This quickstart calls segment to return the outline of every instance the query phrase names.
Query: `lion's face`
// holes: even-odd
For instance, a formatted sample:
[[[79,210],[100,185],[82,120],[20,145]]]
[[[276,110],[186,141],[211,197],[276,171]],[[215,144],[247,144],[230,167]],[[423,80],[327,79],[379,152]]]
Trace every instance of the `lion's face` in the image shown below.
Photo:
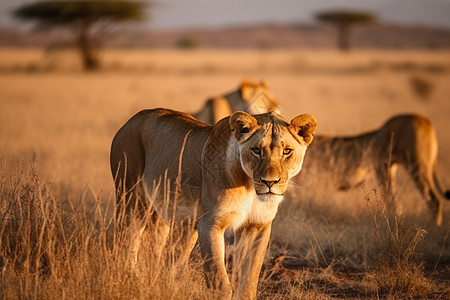
[[[243,107],[239,110],[243,110],[251,114],[259,114],[274,111],[277,113],[280,113],[281,109],[280,105],[275,97],[270,90],[266,81],[257,82],[252,80],[244,80],[241,85],[240,90],[240,93],[235,97],[239,97],[242,102],[243,100]]]
[[[290,124],[284,119],[276,113],[270,113],[254,116],[241,112],[237,112],[231,116],[230,121],[231,126],[234,132],[234,137],[238,143],[241,167],[248,177],[252,179],[255,191],[261,201],[266,201],[278,199],[280,200],[286,191],[289,179],[297,174],[301,169],[305,152],[307,147],[311,141],[317,127],[317,122],[312,116],[306,115],[301,115],[293,119]]]

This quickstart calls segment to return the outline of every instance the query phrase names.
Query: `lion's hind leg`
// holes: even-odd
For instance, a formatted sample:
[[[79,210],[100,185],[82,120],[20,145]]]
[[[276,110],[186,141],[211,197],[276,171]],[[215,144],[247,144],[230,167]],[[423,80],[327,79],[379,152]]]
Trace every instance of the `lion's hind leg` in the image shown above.
[[[433,168],[433,178],[436,188],[437,188],[440,195],[447,200],[450,200],[450,190],[446,190],[444,189],[438,174],[437,163],[437,161],[435,161]]]
[[[439,193],[433,180],[433,171],[430,167],[429,171],[419,167],[414,167],[411,175],[416,185],[426,202],[428,206],[434,214],[435,218],[436,225],[439,226],[442,224],[442,204],[441,197]]]
[[[428,205],[434,213],[435,217],[436,226],[441,226],[442,224],[443,213],[442,210],[442,202],[440,198],[437,194],[433,187],[429,190],[429,200],[427,202]]]
[[[426,200],[427,204],[434,214],[435,218],[436,225],[439,226],[442,224],[442,202],[433,184],[430,184],[428,180],[427,179],[423,179],[420,183],[417,183],[418,187],[420,185],[419,190],[421,187],[421,192],[423,196]]]
[[[198,234],[197,230],[192,230],[184,235],[183,240],[182,246],[182,250],[180,251],[179,260],[179,265],[183,267],[187,264],[188,261],[192,251],[195,246],[198,239]]]
[[[149,211],[147,216],[143,219],[135,215],[130,218],[126,227],[122,227],[122,229],[119,233],[123,239],[129,262],[135,271],[140,271],[142,262],[150,264],[152,268],[158,268],[163,258],[163,251],[167,241],[170,229],[169,225],[153,211]]]
[[[398,163],[386,163],[379,167],[376,171],[376,177],[379,185],[383,190],[382,196],[386,206],[386,210],[389,214],[393,214],[397,216],[401,215],[403,211],[402,207],[398,200],[398,195],[396,179],[398,167]]]
[[[173,268],[177,269],[177,272],[182,272],[186,267],[190,257],[192,251],[195,246],[198,239],[198,232],[195,225],[192,220],[188,218],[184,220],[173,226],[172,232],[170,236],[170,241],[168,244],[168,249],[169,260]]]
[[[145,226],[142,231],[142,234],[136,242],[141,243],[145,240],[146,244],[146,251],[145,255],[149,255],[149,258],[154,267],[160,267],[164,259],[163,254],[166,246],[170,231],[170,225],[154,211],[152,211],[147,219]],[[139,243],[138,248],[141,248]]]

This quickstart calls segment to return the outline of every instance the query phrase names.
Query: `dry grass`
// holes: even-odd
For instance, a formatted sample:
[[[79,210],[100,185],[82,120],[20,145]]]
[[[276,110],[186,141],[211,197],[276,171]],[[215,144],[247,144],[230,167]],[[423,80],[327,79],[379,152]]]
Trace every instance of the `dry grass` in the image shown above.
[[[89,299],[181,299],[186,297],[195,299],[210,298],[203,282],[198,262],[193,262],[190,268],[182,269],[178,266],[176,261],[163,259],[159,262],[149,259],[152,255],[152,245],[146,242],[142,246],[141,263],[136,270],[132,265],[134,258],[128,249],[128,234],[114,232],[112,218],[108,211],[108,205],[114,202],[101,203],[94,192],[85,193],[81,199],[71,200],[56,190],[52,183],[43,181],[33,168],[18,164],[4,164],[12,177],[4,176],[0,184],[1,203],[0,224],[0,252],[1,286],[0,293],[2,299]],[[165,256],[171,257],[174,243],[166,248]],[[167,289],[167,285],[175,288]]]
[[[127,298],[152,299],[207,298],[212,296],[205,288],[199,261],[195,259],[182,273],[167,271],[174,269],[153,265],[150,259],[143,260],[139,276],[129,268],[129,254],[123,240],[113,236],[113,184],[109,169],[109,147],[114,133],[133,114],[142,108],[165,107],[191,112],[198,110],[207,97],[232,90],[245,77],[266,78],[289,118],[306,111],[318,118],[320,134],[351,134],[375,128],[395,113],[414,112],[428,116],[436,127],[440,143],[439,168],[444,185],[450,187],[449,166],[450,137],[448,133],[450,106],[450,69],[448,52],[357,52],[346,55],[331,52],[263,51],[212,51],[168,52],[156,51],[110,52],[105,55],[106,70],[83,75],[69,53],[48,57],[37,51],[0,50],[0,178],[0,230],[1,298]],[[328,190],[319,185],[310,187],[301,186],[298,194],[284,202],[274,223],[271,246],[259,289],[261,299],[400,298],[423,298],[444,299],[449,296],[450,250],[447,238],[450,230],[450,204],[444,202],[444,222],[441,228],[434,227],[426,206],[410,180],[400,171],[399,193],[406,211],[403,220],[392,221],[377,203],[376,187],[369,183],[363,188],[344,193]],[[409,84],[412,77],[426,78],[434,86],[426,101],[419,100]],[[285,252],[285,259],[271,266],[271,257]],[[151,256],[151,243],[146,249]]]

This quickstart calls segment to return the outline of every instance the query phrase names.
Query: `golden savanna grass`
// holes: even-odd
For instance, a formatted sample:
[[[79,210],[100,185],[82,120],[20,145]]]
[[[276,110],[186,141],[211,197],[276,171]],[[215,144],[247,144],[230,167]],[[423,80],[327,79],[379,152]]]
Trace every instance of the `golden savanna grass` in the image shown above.
[[[109,168],[109,149],[112,138],[119,127],[135,113],[144,108],[165,107],[188,112],[198,111],[207,98],[235,89],[243,78],[267,79],[270,87],[281,103],[288,119],[305,112],[315,116],[319,123],[318,134],[355,134],[378,127],[387,119],[397,113],[419,113],[429,118],[436,128],[440,143],[439,169],[444,186],[450,188],[450,136],[447,131],[450,126],[450,52],[383,52],[371,51],[342,54],[330,51],[247,51],[221,50],[177,51],[111,50],[104,54],[104,70],[86,74],[81,71],[73,53],[46,53],[36,50],[2,49],[0,53],[0,235],[1,298],[16,299],[30,298],[163,299],[212,298],[203,281],[201,263],[196,252],[188,268],[179,268],[173,260],[163,265],[142,258],[138,272],[132,269],[125,238],[114,233],[113,211],[114,207],[113,183]],[[450,226],[450,202],[444,203],[444,223],[439,229],[435,227],[426,205],[405,172],[400,172],[399,193],[405,213],[398,219],[386,211],[378,187],[370,183],[348,192],[338,192],[322,186],[321,182],[295,187],[292,195],[282,204],[274,223],[270,247],[258,290],[262,299],[397,298],[422,298],[445,299],[449,296],[450,250],[448,238]],[[142,245],[150,258],[151,242]],[[172,249],[170,244],[165,254],[169,257]],[[426,86],[427,92],[420,92],[421,84]]]

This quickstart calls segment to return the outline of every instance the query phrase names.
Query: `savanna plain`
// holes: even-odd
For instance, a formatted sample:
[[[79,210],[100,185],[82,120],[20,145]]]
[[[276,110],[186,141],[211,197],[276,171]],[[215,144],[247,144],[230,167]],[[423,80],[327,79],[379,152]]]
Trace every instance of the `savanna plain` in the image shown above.
[[[38,50],[0,49],[0,299],[209,299],[215,296],[207,289],[202,275],[201,260],[196,250],[187,268],[180,268],[172,257],[169,243],[164,264],[145,260],[145,253],[152,253],[151,241],[143,244],[144,253],[137,271],[130,264],[131,259],[123,238],[114,231],[114,204],[113,179],[109,169],[109,151],[112,138],[121,125],[141,109],[163,107],[188,112],[198,111],[207,99],[236,89],[244,78],[265,79],[282,106],[285,117],[289,119],[300,113],[309,113],[318,119],[320,135],[353,135],[380,127],[389,118],[398,113],[416,113],[428,117],[435,126],[439,140],[439,172],[443,186],[450,189],[450,51],[356,51],[343,54],[331,51],[271,50],[194,50],[190,51],[134,50],[106,50],[103,69],[96,72],[82,72],[73,52],[48,53]],[[405,171],[399,169],[398,192],[403,214],[395,217],[385,208],[380,188],[370,181],[349,191],[338,191],[328,186],[325,179],[308,178],[310,182],[296,184],[281,205],[273,225],[271,240],[259,282],[259,299],[450,299],[450,202],[443,202],[443,224],[437,228],[424,200]]]

